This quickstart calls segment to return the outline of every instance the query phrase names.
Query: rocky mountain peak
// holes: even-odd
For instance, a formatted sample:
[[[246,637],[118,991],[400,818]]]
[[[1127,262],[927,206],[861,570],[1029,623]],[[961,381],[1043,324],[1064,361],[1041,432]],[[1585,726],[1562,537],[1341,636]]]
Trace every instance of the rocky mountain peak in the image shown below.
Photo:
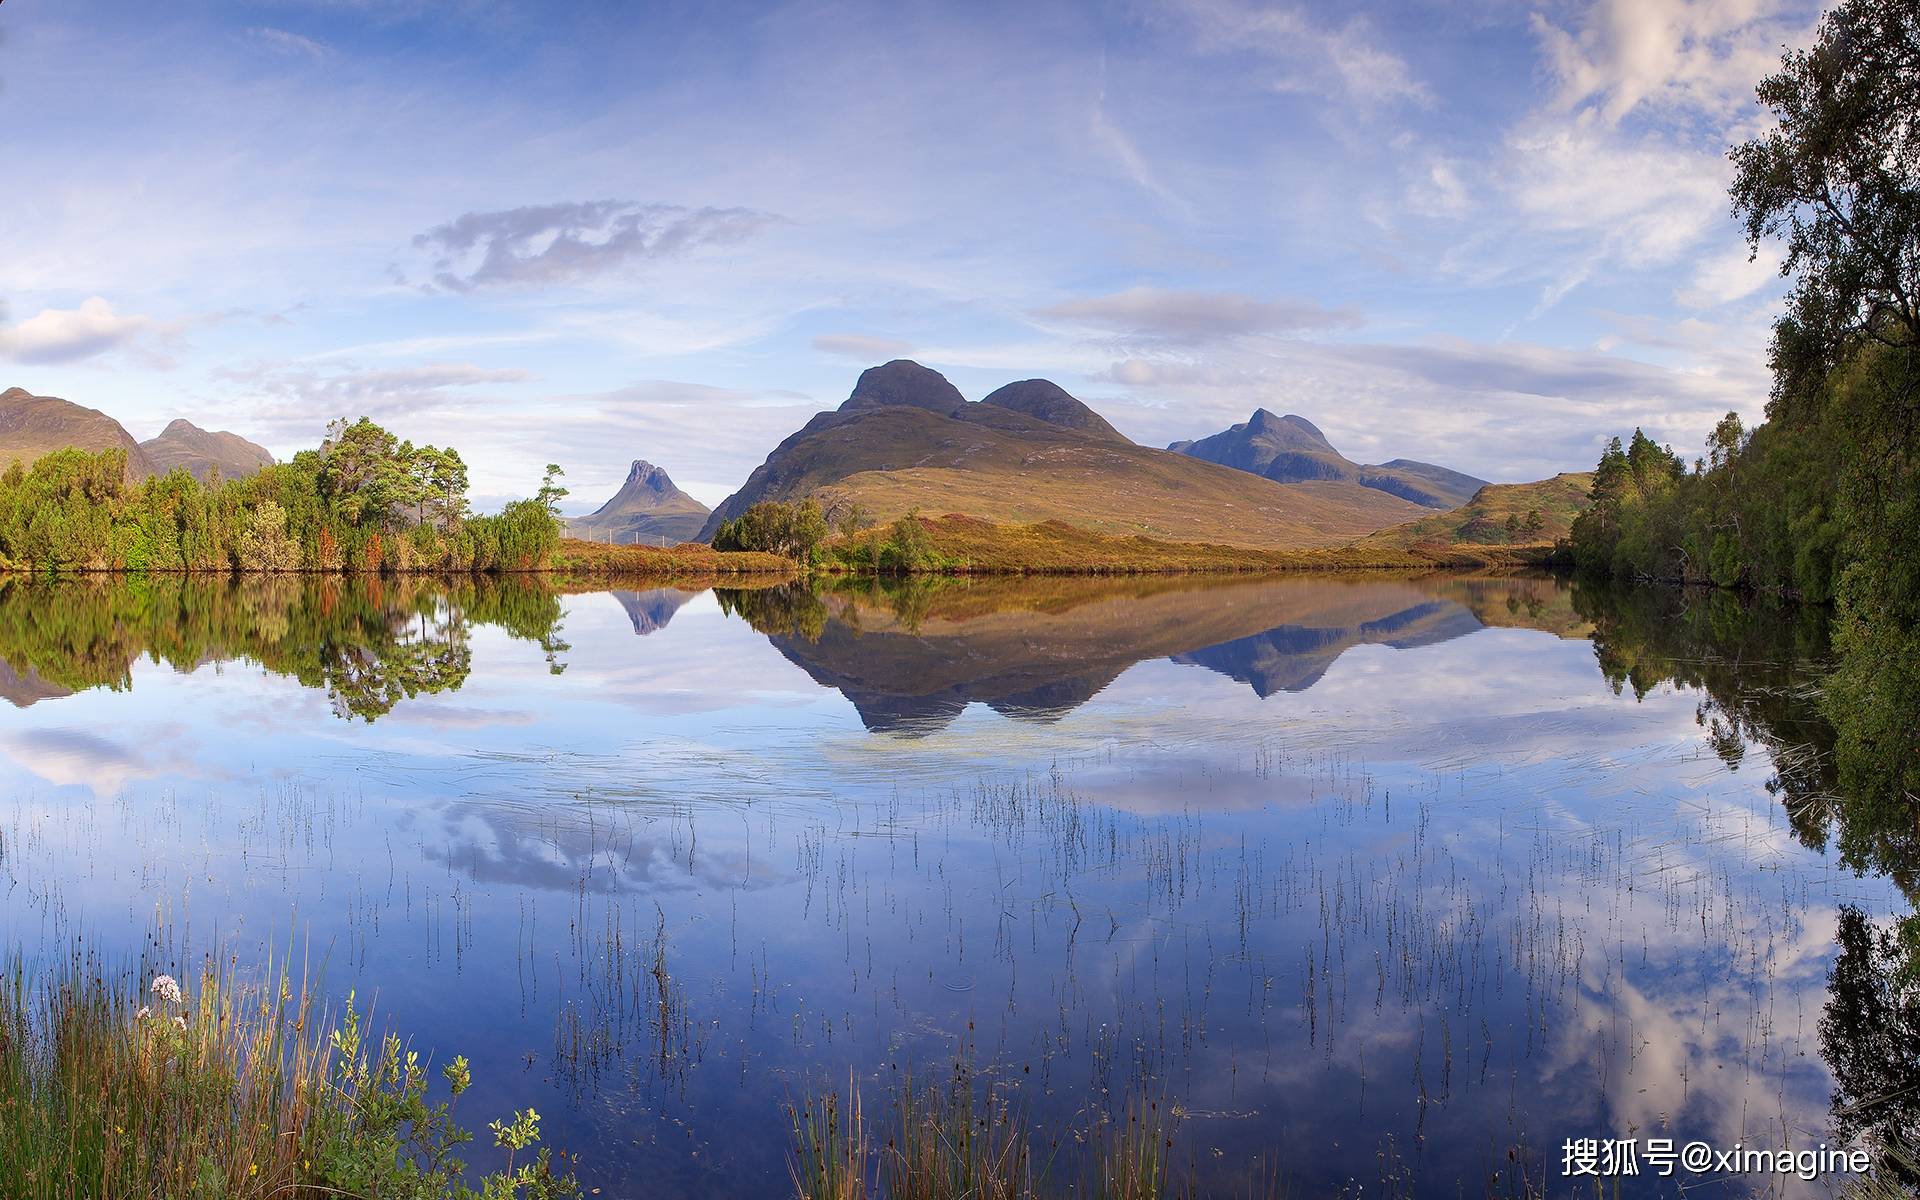
[[[910,406],[949,415],[965,405],[965,398],[942,374],[911,360],[898,359],[862,372],[848,400],[841,407],[842,411],[889,406]]]

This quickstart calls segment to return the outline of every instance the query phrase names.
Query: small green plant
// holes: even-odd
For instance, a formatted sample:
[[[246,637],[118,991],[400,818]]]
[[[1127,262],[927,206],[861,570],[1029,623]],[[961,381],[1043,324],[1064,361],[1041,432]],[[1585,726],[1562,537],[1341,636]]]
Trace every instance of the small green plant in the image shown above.
[[[557,1172],[545,1147],[529,1163],[520,1160],[540,1139],[540,1117],[530,1108],[490,1127],[506,1165],[469,1188],[467,1163],[455,1153],[474,1139],[453,1117],[453,1103],[473,1084],[470,1063],[458,1056],[438,1072],[446,1093],[437,1099],[429,1066],[394,1033],[375,1038],[351,993],[337,1023],[321,1020],[311,991],[268,969],[269,986],[243,985],[209,966],[192,992],[167,974],[139,990],[128,975],[76,958],[34,978],[17,962],[0,985],[0,1194],[12,1200],[74,1200],[103,1196],[162,1196],[214,1200],[315,1200],[346,1195],[396,1200],[558,1200],[580,1194],[572,1175]]]

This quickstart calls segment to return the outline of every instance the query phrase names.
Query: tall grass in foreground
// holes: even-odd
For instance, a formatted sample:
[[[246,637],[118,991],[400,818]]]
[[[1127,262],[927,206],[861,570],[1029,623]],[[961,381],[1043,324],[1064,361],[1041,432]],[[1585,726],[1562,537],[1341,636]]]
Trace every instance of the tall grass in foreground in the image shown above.
[[[350,995],[339,1021],[328,1021],[306,984],[295,985],[284,965],[264,971],[265,983],[246,983],[210,965],[191,989],[166,975],[144,981],[76,958],[37,976],[16,962],[0,981],[0,1194],[11,1200],[164,1197],[174,1200],[309,1200],[346,1195],[399,1200],[541,1200],[578,1194],[571,1176],[556,1174],[547,1151],[516,1162],[539,1138],[539,1115],[530,1109],[489,1127],[506,1166],[470,1191],[458,1149],[473,1138],[453,1120],[452,1103],[472,1082],[466,1061],[457,1057],[440,1072],[446,1098],[431,1104],[429,1070],[394,1034],[373,1041]]]
[[[1074,1148],[1059,1173],[1070,1180],[1064,1185],[1055,1182],[1055,1161],[1063,1148],[1059,1139],[1045,1139],[1007,1091],[979,1083],[971,1068],[959,1062],[944,1084],[926,1085],[909,1073],[897,1090],[883,1142],[865,1123],[859,1090],[819,1092],[791,1108],[794,1149],[790,1165],[798,1200],[1054,1200],[1070,1196],[1095,1200],[1170,1200],[1198,1195],[1191,1173],[1176,1168],[1173,1153],[1174,1116],[1164,1105],[1144,1098],[1134,1101],[1122,1118],[1101,1122],[1073,1137]],[[1273,1196],[1278,1190],[1271,1183],[1255,1186],[1255,1195]]]

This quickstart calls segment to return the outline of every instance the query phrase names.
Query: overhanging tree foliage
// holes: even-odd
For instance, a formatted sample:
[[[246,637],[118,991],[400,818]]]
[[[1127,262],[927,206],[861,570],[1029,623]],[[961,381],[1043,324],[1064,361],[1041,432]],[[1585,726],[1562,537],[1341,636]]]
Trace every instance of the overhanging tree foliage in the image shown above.
[[[1859,802],[1909,804],[1920,796],[1920,515],[1920,87],[1920,7],[1908,0],[1848,0],[1822,18],[1813,47],[1789,52],[1756,92],[1774,120],[1766,133],[1733,149],[1732,204],[1756,253],[1772,240],[1784,247],[1783,273],[1793,281],[1772,341],[1773,388],[1765,423],[1748,435],[1732,417],[1716,430],[1706,459],[1656,490],[1624,485],[1617,442],[1603,459],[1593,491],[1594,510],[1574,528],[1572,553],[1581,568],[1612,574],[1785,591],[1835,605],[1837,667],[1826,684],[1827,709],[1836,727],[1840,782]]]

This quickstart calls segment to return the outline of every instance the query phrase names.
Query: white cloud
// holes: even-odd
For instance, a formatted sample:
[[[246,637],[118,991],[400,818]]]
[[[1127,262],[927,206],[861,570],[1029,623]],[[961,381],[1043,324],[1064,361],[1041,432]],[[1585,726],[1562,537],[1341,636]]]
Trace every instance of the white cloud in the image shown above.
[[[1486,257],[1510,256],[1507,272],[1541,279],[1539,298],[1528,318],[1538,317],[1577,288],[1634,273],[1686,264],[1706,252],[1687,284],[1669,287],[1683,306],[1708,307],[1744,296],[1764,284],[1764,276],[1732,261],[1739,234],[1729,218],[1727,145],[1752,131],[1754,85],[1776,65],[1779,44],[1796,39],[1814,15],[1801,0],[1599,0],[1566,25],[1537,14],[1531,20],[1552,94],[1508,131],[1498,173],[1523,231],[1536,237],[1480,247]]]
[[[1640,107],[1699,110],[1727,116],[1750,99],[1753,84],[1776,64],[1779,45],[1792,40],[1807,23],[1805,15],[1776,0],[1601,0],[1584,11],[1579,27],[1565,30],[1537,13],[1532,20],[1557,87],[1556,103],[1566,111],[1590,105],[1611,125]]]
[[[1509,141],[1513,201],[1532,228],[1553,235],[1572,235],[1576,245],[1601,251],[1610,259],[1630,268],[1675,262],[1710,232],[1727,225],[1726,163],[1718,153],[1706,155],[1653,133],[1630,137],[1607,128],[1588,112],[1570,121],[1541,121],[1518,130]]]
[[[127,345],[156,324],[148,317],[118,314],[107,300],[96,296],[83,301],[77,309],[47,309],[10,328],[0,328],[0,356],[24,363],[61,363],[87,358]]]

